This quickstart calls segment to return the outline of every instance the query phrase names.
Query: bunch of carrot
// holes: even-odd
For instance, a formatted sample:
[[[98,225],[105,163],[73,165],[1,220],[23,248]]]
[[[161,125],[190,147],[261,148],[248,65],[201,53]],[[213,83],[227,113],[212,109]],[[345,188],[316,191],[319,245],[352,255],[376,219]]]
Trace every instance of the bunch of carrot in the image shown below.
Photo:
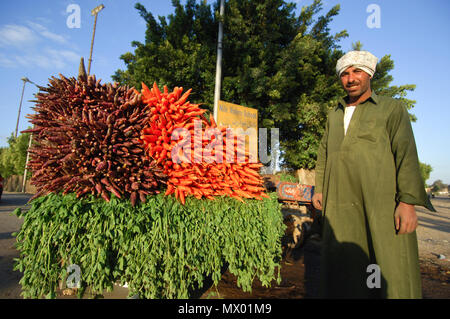
[[[109,201],[112,194],[119,198],[129,199],[133,207],[138,201],[145,202],[147,196],[159,193],[159,187],[165,183],[166,176],[162,172],[162,168],[145,156],[143,145],[138,141],[142,129],[149,125],[148,105],[141,100],[141,94],[133,88],[110,83],[104,84],[93,75],[67,78],[60,74],[60,78],[52,77],[47,87],[41,87],[36,100],[35,113],[28,116],[34,127],[23,132],[33,133],[33,143],[30,149],[30,160],[27,167],[32,173],[31,183],[37,188],[37,192],[31,199],[51,193],[66,193],[74,192],[78,198],[90,194]]]
[[[140,139],[149,157],[154,159],[164,167],[164,172],[168,177],[166,195],[172,194],[184,204],[186,196],[191,195],[199,199],[203,197],[214,200],[214,196],[229,196],[241,201],[245,198],[254,198],[260,200],[264,197],[268,197],[263,186],[263,180],[258,171],[262,163],[249,163],[249,154],[238,147],[243,142],[241,137],[227,137],[227,127],[217,127],[212,115],[208,121],[203,114],[206,110],[201,109],[198,104],[187,102],[191,89],[182,94],[184,88],[176,87],[170,94],[167,87],[161,92],[155,82],[151,90],[142,82],[142,100],[149,105],[151,111],[150,126],[142,130]],[[207,130],[215,130],[216,134],[209,140],[203,138]],[[176,133],[178,128],[186,133],[182,141]],[[232,148],[232,154],[226,152],[227,146]],[[194,138],[200,133],[201,139]],[[242,160],[236,162],[237,157]],[[215,148],[216,144],[222,147]],[[188,145],[187,149],[183,146]]]

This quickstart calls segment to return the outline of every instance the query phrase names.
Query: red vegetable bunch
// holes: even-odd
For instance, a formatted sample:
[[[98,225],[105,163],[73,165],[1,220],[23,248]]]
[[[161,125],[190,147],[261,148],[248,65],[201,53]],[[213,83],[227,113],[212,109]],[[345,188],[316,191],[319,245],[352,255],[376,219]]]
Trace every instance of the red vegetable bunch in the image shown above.
[[[198,104],[191,104],[187,99],[191,91],[182,94],[182,88],[176,87],[170,94],[166,86],[162,93],[156,84],[150,89],[142,82],[143,102],[149,105],[151,112],[149,126],[143,129],[140,138],[149,157],[154,159],[163,166],[164,172],[168,177],[166,195],[174,194],[184,205],[186,196],[191,195],[199,199],[203,197],[214,200],[214,196],[229,196],[242,201],[242,198],[257,198],[268,197],[263,186],[263,180],[258,171],[262,163],[249,163],[249,154],[240,147],[243,142],[242,137],[229,136],[227,128],[217,126],[212,116],[207,120],[203,114],[207,110],[200,109]]]
[[[102,84],[93,76],[81,76],[77,79],[60,75],[60,79],[53,77],[49,81],[48,87],[40,87],[35,108],[36,113],[28,116],[35,128],[23,132],[33,133],[33,145],[30,151],[29,167],[32,172],[32,183],[39,190],[33,198],[53,192],[75,192],[78,197],[88,194],[100,196],[109,202],[111,193],[120,198],[130,198],[133,207],[139,198],[144,203],[147,195],[158,193],[158,187],[165,179],[162,169],[153,161],[144,155],[144,150],[139,138],[141,130],[149,125],[148,113],[150,109],[147,103],[143,103],[141,94],[132,88],[110,84]]]

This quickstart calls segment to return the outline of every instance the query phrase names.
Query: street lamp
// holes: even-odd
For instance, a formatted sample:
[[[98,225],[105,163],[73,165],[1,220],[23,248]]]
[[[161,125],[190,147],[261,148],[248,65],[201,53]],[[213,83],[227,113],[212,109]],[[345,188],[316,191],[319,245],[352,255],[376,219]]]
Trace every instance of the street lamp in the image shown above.
[[[23,77],[21,80],[24,82],[23,85],[21,98],[19,106],[17,121],[15,131],[14,137],[17,138],[18,128],[20,116],[22,103],[23,98],[24,94],[24,90],[26,82],[33,84],[35,84],[26,77]]]
[[[96,26],[98,13],[103,9],[106,7],[102,4],[98,6],[91,11],[91,15],[95,16],[94,24],[93,33],[91,44],[89,61],[88,66],[88,75],[90,74],[90,70],[92,59],[92,54],[94,41]]]

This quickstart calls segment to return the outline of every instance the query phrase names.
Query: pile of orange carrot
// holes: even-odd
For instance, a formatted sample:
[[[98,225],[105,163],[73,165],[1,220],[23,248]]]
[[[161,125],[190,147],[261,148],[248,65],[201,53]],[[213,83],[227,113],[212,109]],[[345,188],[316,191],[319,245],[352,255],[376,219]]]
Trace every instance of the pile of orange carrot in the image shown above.
[[[258,171],[262,163],[249,163],[249,154],[239,147],[242,143],[242,138],[227,135],[227,128],[217,126],[211,115],[209,122],[203,114],[206,110],[201,109],[198,104],[187,102],[191,89],[182,94],[184,88],[176,87],[170,93],[165,85],[162,93],[155,82],[151,90],[142,82],[142,101],[150,106],[151,113],[150,126],[142,130],[140,141],[144,144],[147,155],[156,160],[158,164],[163,166],[164,172],[168,177],[166,195],[172,194],[184,204],[186,196],[194,196],[199,199],[203,198],[214,199],[214,196],[229,196],[241,201],[245,198],[254,198],[260,200],[264,197],[268,197],[263,186],[263,181]],[[214,132],[209,140],[204,136],[207,131]]]

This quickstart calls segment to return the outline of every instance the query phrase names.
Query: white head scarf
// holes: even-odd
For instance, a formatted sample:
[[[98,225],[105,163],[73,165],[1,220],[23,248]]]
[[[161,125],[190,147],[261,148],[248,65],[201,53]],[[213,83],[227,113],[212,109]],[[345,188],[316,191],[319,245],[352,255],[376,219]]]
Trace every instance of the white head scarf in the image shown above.
[[[339,76],[350,66],[361,69],[367,73],[372,77],[376,69],[376,65],[379,59],[368,51],[350,51],[338,60],[336,66],[336,71]]]

